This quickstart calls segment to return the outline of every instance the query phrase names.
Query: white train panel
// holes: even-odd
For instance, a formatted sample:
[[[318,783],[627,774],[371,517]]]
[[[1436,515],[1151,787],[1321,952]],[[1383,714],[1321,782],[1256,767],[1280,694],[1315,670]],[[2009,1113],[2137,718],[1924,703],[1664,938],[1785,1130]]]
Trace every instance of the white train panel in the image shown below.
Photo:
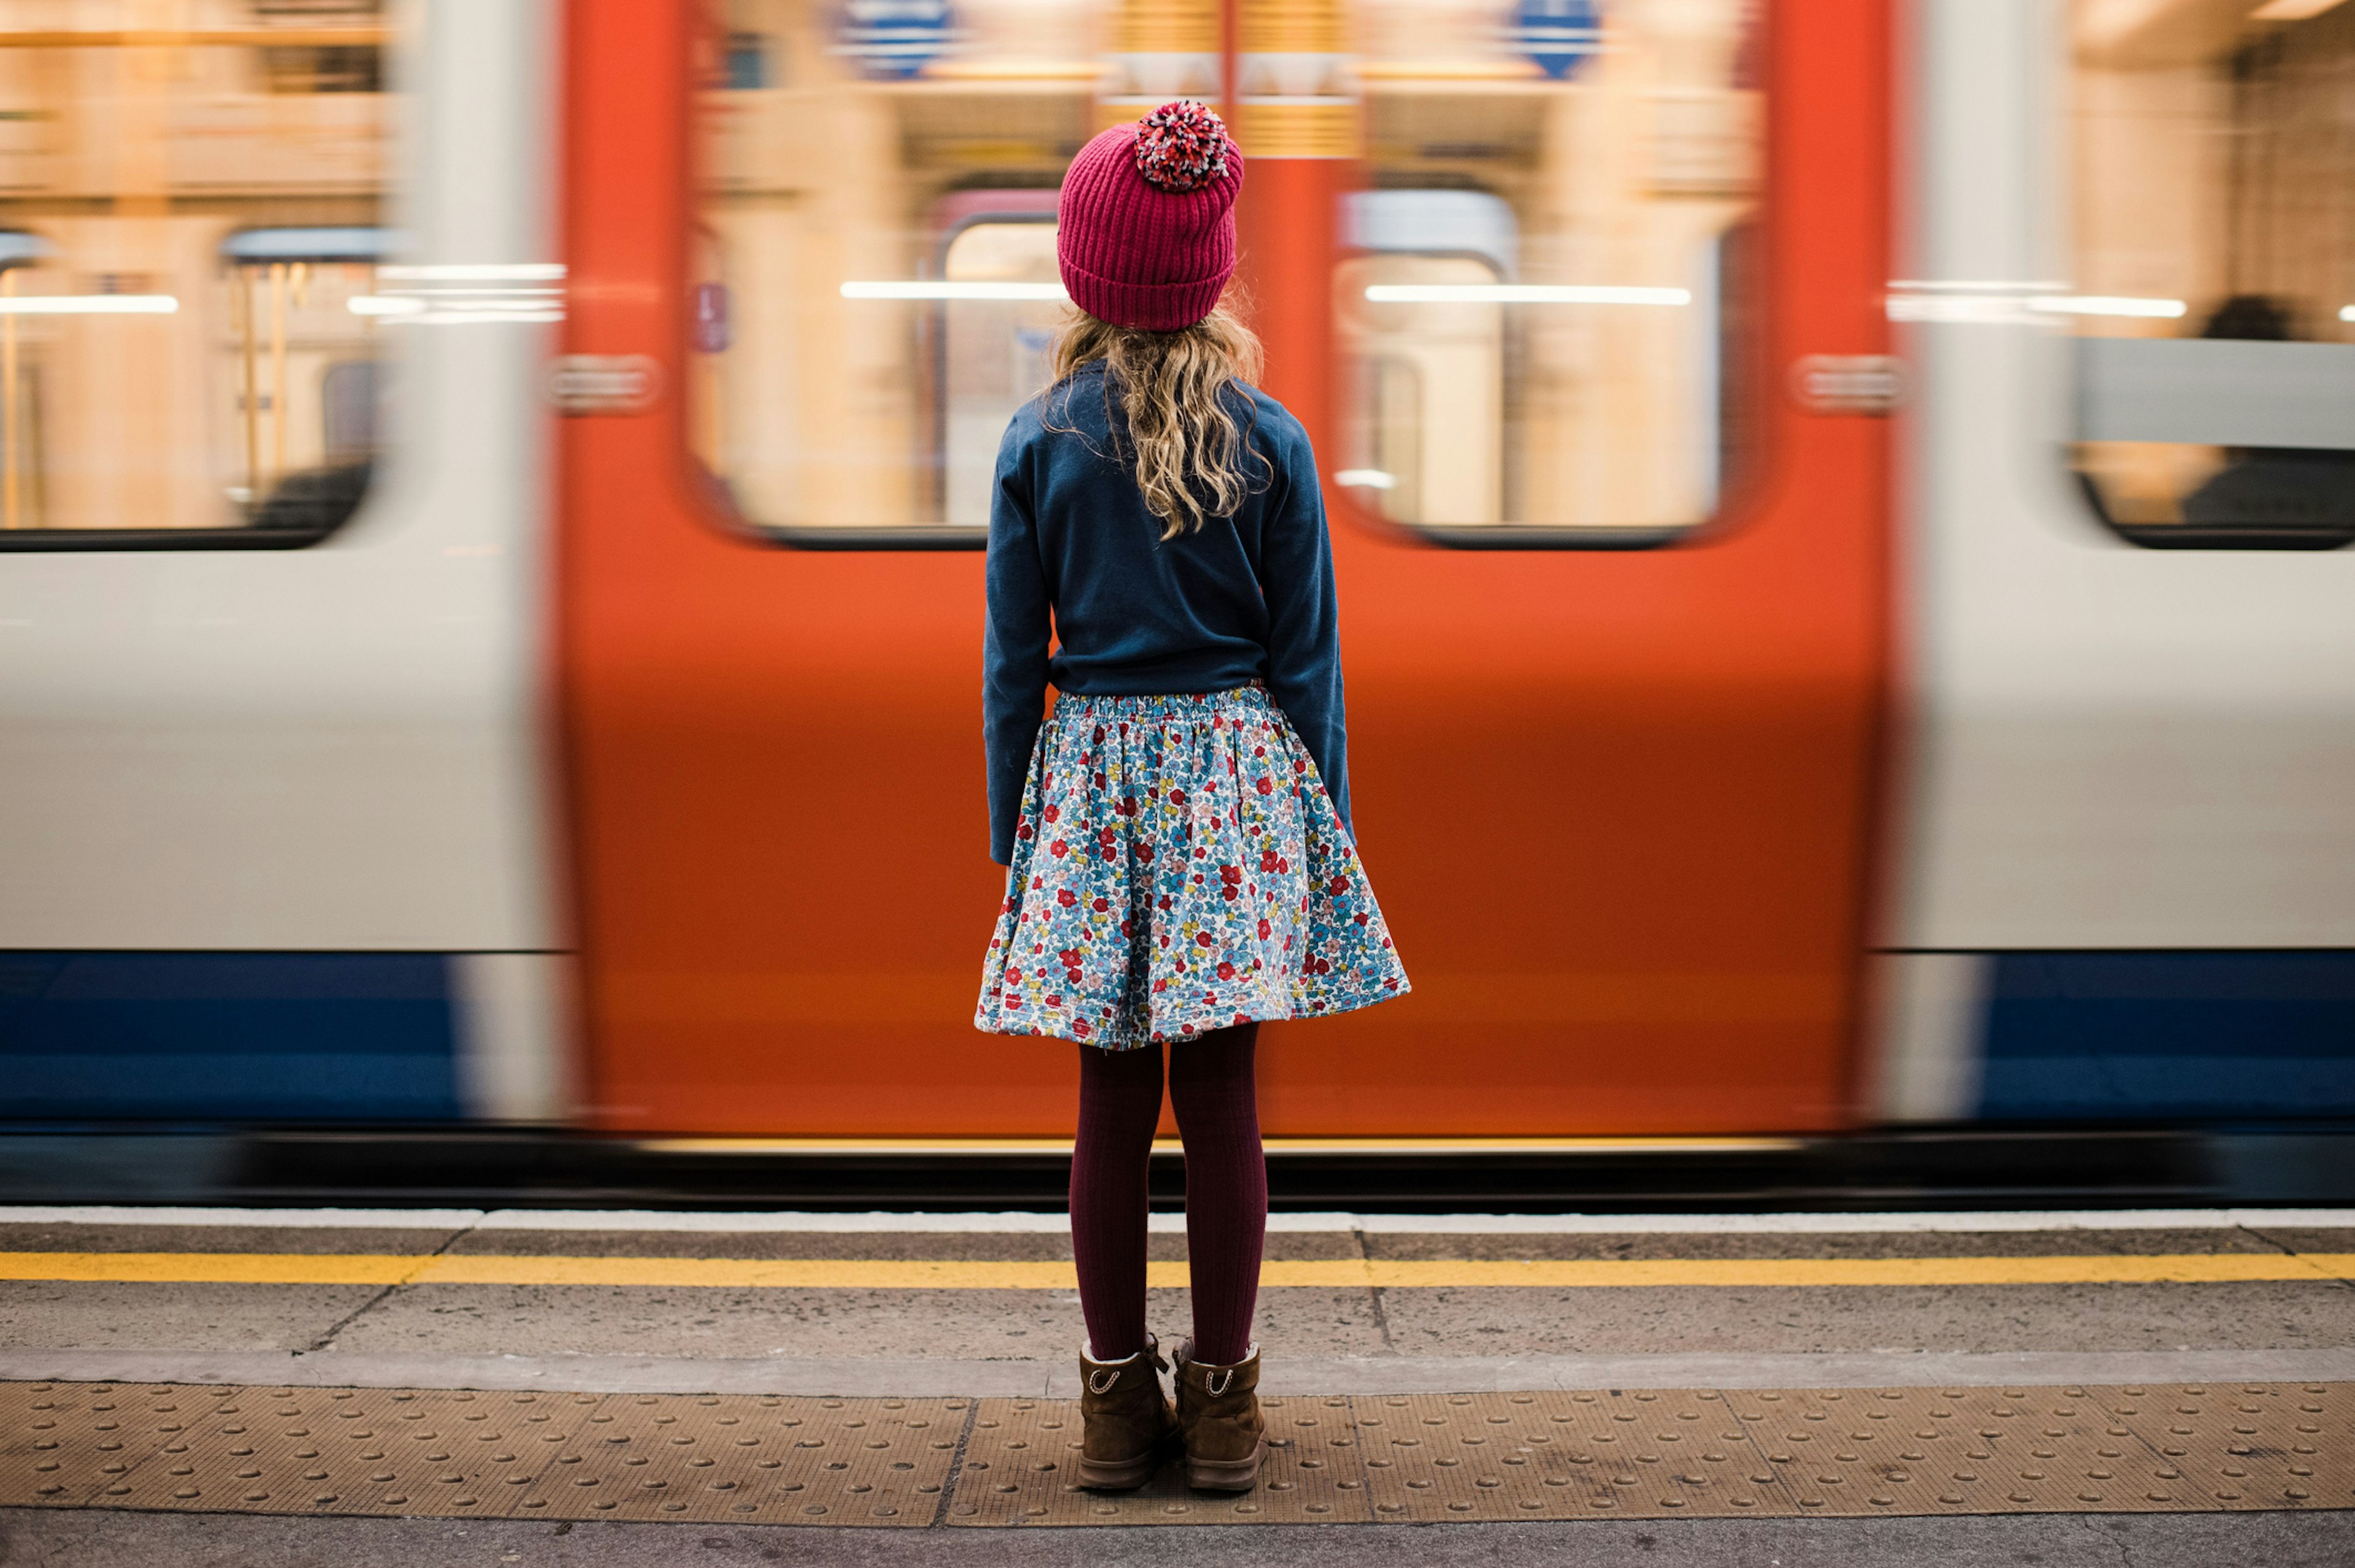
[[[1913,16],[1915,251],[1907,271],[1948,318],[1913,325],[1905,350],[1915,378],[1902,599],[1916,699],[1906,846],[1891,944],[1911,949],[2286,948],[2355,944],[2355,549],[2137,549],[2103,526],[2066,466],[2073,422],[2071,339],[2026,314],[1969,306],[1970,301],[2070,282],[2072,208],[2062,173],[2070,154],[2070,9],[2053,0],[1922,0]]]
[[[37,949],[539,950],[555,945],[544,721],[538,710],[546,583],[545,423],[538,387],[549,329],[521,311],[487,320],[399,325],[390,441],[361,512],[333,538],[306,549],[119,550],[0,554],[0,946]],[[490,270],[492,281],[551,259],[553,5],[547,0],[427,0],[394,31],[415,47],[396,67],[410,165],[397,197],[408,264]]]

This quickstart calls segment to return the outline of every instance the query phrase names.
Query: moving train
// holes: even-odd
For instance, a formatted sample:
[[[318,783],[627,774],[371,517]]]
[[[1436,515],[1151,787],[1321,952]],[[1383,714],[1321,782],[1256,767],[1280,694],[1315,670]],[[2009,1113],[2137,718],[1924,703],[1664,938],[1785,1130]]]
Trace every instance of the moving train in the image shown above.
[[[978,689],[986,475],[999,429],[1038,385],[1055,319],[1054,186],[1087,134],[1180,94],[1225,103],[1248,158],[1241,288],[1271,353],[1267,379],[1319,443],[1342,598],[1358,832],[1416,989],[1394,1006],[1265,1034],[1266,1129],[1297,1140],[1733,1140],[1911,1124],[2202,1123],[2355,1114],[2355,5],[2319,0],[11,0],[0,19],[0,1114],[10,1131],[149,1125],[548,1125],[634,1137],[974,1147],[1068,1132],[1070,1047],[973,1032],[979,961],[1004,875],[986,859]]]

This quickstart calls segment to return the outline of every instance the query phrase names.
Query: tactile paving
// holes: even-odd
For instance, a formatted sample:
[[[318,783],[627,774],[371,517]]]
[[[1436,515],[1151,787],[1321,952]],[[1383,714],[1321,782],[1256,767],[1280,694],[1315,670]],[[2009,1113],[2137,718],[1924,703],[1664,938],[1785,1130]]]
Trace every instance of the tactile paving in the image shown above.
[[[0,1383],[0,1504],[72,1506],[94,1500],[112,1506],[129,1495],[129,1473],[168,1445],[185,1450],[186,1431],[197,1413],[237,1393],[236,1389],[108,1384],[44,1384]]]
[[[2193,1506],[2164,1475],[2157,1456],[2085,1389],[1937,1389],[1732,1392],[1729,1399],[1803,1512],[1903,1514],[2175,1510]]]
[[[1114,1497],[1081,1490],[1072,1467],[1080,1440],[1076,1403],[1045,1400],[901,1400],[66,1383],[0,1383],[0,1505],[295,1514],[634,1520],[879,1527],[1400,1522],[1790,1515],[1896,1515],[2355,1509],[2355,1383],[1746,1391],[1627,1390],[1266,1399],[1271,1453],[1259,1488],[1243,1495],[1192,1494],[1174,1464],[1140,1491]]]
[[[2355,1390],[2346,1384],[2229,1384],[2134,1386],[2095,1390],[2118,1420],[2154,1446],[2163,1467],[2160,1473],[2173,1491],[2190,1494],[2192,1506],[2232,1511],[2355,1507],[2355,1478],[2348,1458],[2355,1449]]]
[[[1732,1516],[1790,1511],[1774,1472],[1762,1466],[1722,1395],[1712,1391],[1613,1391],[1597,1392],[1360,1397],[1356,1402],[1378,1519],[1418,1522],[1630,1516]]]
[[[341,1515],[652,1520],[928,1527],[939,1509],[970,1402],[436,1391],[50,1384],[0,1384],[0,1504]]]

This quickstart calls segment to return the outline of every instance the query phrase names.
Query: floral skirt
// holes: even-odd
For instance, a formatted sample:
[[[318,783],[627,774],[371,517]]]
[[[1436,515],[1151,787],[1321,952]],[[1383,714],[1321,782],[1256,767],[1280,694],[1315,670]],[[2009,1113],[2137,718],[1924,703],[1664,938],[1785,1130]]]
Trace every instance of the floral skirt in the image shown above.
[[[975,1026],[986,1032],[1052,1036],[1125,1050],[1243,1023],[1343,1012],[1401,995],[1411,988],[1358,857],[1304,745],[1262,688],[1200,695],[1060,698],[1035,746],[1004,904],[987,953]]]

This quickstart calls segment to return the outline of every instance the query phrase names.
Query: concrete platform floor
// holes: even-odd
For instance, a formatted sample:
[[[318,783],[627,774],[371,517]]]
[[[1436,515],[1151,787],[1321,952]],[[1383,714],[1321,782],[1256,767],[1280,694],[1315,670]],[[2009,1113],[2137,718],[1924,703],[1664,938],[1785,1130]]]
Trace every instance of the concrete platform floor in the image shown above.
[[[2355,1559],[2355,1514],[1981,1518],[1965,1520],[1600,1521],[1547,1525],[1221,1528],[1209,1543],[1199,1531],[1174,1530],[892,1532],[705,1526],[304,1519],[0,1509],[0,1568],[107,1568],[130,1563],[190,1568],[1084,1568],[1201,1563],[1208,1548],[1221,1568],[1366,1568],[1367,1564],[1414,1564],[1443,1568],[2207,1568],[2227,1563],[2262,1563],[2268,1568],[2343,1568]]]
[[[0,1283],[0,1376],[868,1394],[1069,1393],[1082,1328],[1071,1289],[890,1290],[592,1285],[109,1283],[21,1279]],[[1595,1386],[1737,1386],[2355,1377],[2355,1284],[2320,1268],[2309,1278],[2198,1283],[1271,1289],[1263,1297],[1259,1333],[1272,1389],[1358,1392]],[[2355,1513],[2295,1515],[1717,1521],[1220,1531],[1222,1561],[1717,1564],[2190,1564],[2260,1556],[2271,1565],[2355,1563]],[[0,1564],[37,1563],[847,1563],[1160,1562],[1202,1545],[1186,1530],[982,1534],[259,1518],[0,1509]],[[2355,1253],[2355,1212],[2277,1211],[2031,1216],[1284,1217],[1269,1241],[1273,1259],[1736,1259],[2283,1256]],[[0,1252],[1041,1261],[1068,1259],[1069,1241],[1054,1216],[836,1216],[0,1210]],[[1184,1291],[1156,1290],[1150,1320],[1167,1338],[1185,1331]],[[1183,1234],[1162,1220],[1154,1255],[1182,1259]]]

